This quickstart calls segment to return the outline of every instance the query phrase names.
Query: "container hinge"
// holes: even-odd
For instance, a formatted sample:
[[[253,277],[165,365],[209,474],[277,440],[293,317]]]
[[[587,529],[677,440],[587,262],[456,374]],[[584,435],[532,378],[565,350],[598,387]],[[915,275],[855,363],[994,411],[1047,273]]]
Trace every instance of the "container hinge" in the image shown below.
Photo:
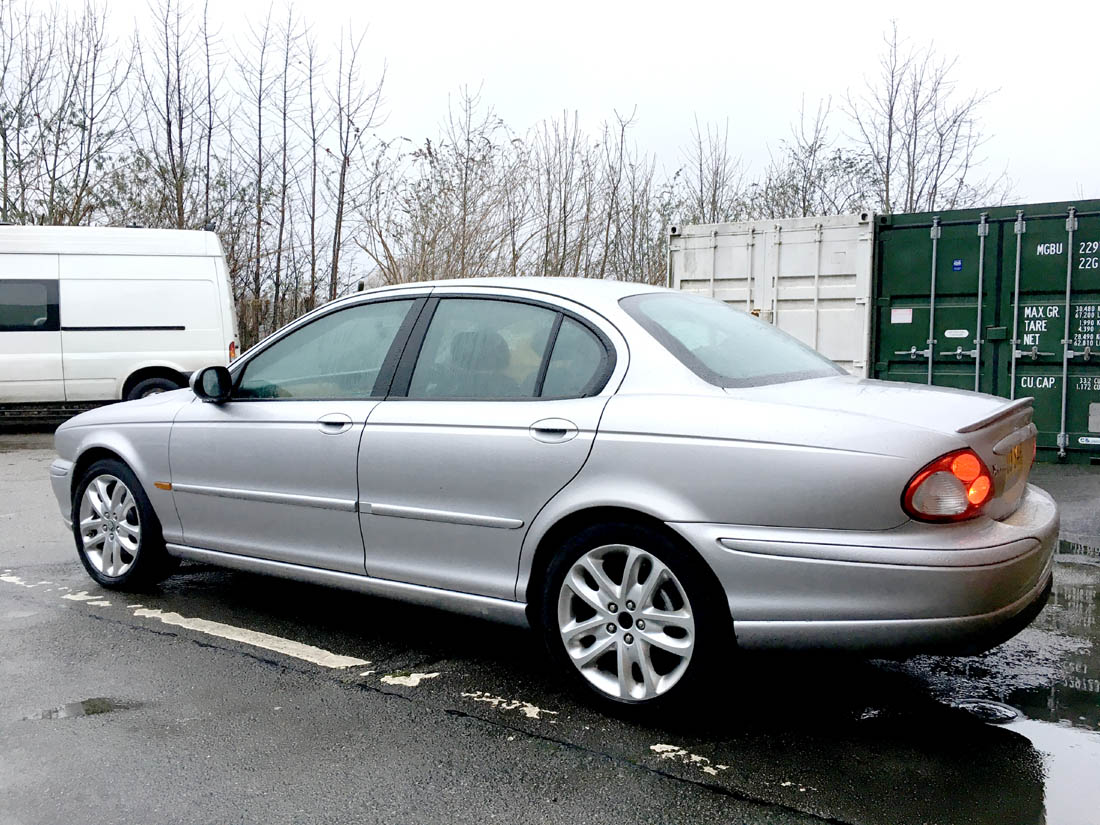
[[[977,233],[979,237],[984,237],[989,235],[988,213],[984,212],[980,216],[980,222],[978,226],[978,231]]]
[[[961,361],[964,355],[972,358],[976,358],[978,354],[978,350],[976,349],[964,351],[960,344],[954,351],[940,352],[940,354],[945,356],[954,355],[957,360]]]
[[[1040,356],[1051,356],[1056,353],[1050,352],[1039,352],[1037,346],[1033,346],[1029,351],[1014,350],[1014,358],[1018,359],[1025,357],[1029,357],[1034,361]]]
[[[857,305],[866,305],[868,302],[868,298],[864,297],[855,298],[854,303]]]
[[[1014,224],[1014,233],[1018,235],[1024,234],[1026,231],[1026,222],[1024,219],[1024,214],[1022,210],[1017,210],[1017,218]]]
[[[1069,210],[1069,215],[1066,221],[1066,228],[1067,232],[1072,232],[1078,230],[1078,220],[1076,216],[1076,209],[1072,207]]]
[[[931,358],[931,347],[923,350],[918,350],[915,345],[908,350],[894,352],[895,355],[908,355],[910,359],[915,360],[919,354],[920,357]]]
[[[937,217],[933,217],[933,224],[930,231],[930,239],[941,239],[942,229],[939,222],[941,218]]]
[[[1092,357],[1091,346],[1087,346],[1081,351],[1076,351],[1068,348],[1065,352],[1065,357],[1071,359],[1080,356],[1087,362]]]
[[[1060,450],[1064,450],[1068,445],[1068,434],[1063,432],[1057,435],[1057,446]]]

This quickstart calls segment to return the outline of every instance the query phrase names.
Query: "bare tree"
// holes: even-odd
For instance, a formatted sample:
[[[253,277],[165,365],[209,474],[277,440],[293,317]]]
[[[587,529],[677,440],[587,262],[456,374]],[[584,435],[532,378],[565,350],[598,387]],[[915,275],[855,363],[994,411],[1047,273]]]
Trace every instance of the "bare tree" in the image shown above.
[[[337,131],[336,152],[329,152],[337,163],[329,283],[329,300],[334,299],[338,293],[340,259],[345,242],[344,231],[345,215],[353,188],[349,177],[353,161],[357,159],[370,132],[376,125],[384,76],[373,86],[365,86],[362,79],[360,53],[364,36],[349,33],[346,40],[342,39],[339,51],[334,114]]]
[[[684,192],[684,220],[700,223],[714,223],[741,219],[744,211],[743,194],[744,175],[740,160],[733,156],[729,148],[729,131],[728,122],[721,128],[708,124],[704,133],[697,118],[691,136],[692,141],[686,156],[687,163],[682,173],[682,184]]]
[[[975,179],[984,160],[980,152],[987,139],[980,126],[979,113],[991,93],[987,92],[959,93],[955,76],[956,60],[941,56],[932,45],[917,49],[900,39],[896,22],[886,34],[877,76],[868,78],[862,91],[847,94],[844,109],[854,128],[854,138],[861,150],[866,152],[874,172],[876,207],[885,212],[908,212],[960,207],[980,203],[997,202],[1008,194],[1004,175]]]

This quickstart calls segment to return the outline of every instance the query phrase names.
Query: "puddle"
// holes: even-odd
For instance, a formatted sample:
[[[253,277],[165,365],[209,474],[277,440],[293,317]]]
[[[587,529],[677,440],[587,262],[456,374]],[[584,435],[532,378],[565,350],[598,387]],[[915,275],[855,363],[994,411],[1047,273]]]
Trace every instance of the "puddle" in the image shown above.
[[[1057,552],[1059,555],[1080,556],[1093,559],[1100,561],[1100,546],[1095,546],[1090,544],[1062,539],[1060,540]]]
[[[118,710],[124,710],[136,708],[139,704],[105,697],[96,697],[81,701],[65,704],[38,712],[24,718],[24,720],[45,720],[74,718],[102,714]]]

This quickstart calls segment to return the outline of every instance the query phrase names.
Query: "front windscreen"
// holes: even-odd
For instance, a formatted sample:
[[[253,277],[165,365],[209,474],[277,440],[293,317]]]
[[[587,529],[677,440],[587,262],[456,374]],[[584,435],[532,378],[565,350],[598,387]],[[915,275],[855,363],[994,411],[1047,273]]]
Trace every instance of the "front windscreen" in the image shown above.
[[[658,292],[630,296],[619,301],[623,309],[686,366],[703,379],[720,387],[746,387],[843,374],[843,370],[832,362],[770,324],[716,300],[686,293]]]

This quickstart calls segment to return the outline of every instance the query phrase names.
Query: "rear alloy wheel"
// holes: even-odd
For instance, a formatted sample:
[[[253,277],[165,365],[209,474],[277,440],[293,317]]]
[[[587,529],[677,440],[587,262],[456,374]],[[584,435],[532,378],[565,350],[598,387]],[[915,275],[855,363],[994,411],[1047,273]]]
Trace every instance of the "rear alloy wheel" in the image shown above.
[[[544,629],[551,652],[600,697],[615,704],[654,706],[671,694],[687,693],[716,658],[716,647],[729,623],[706,597],[711,585],[700,561],[663,536],[637,526],[624,524],[592,527],[568,543],[549,569],[542,608]]]
[[[84,475],[74,492],[73,507],[73,529],[79,558],[92,578],[105,587],[123,589],[144,586],[159,580],[173,571],[179,562],[167,554],[159,522],[145,493],[133,472],[122,461],[106,459],[94,463]]]

